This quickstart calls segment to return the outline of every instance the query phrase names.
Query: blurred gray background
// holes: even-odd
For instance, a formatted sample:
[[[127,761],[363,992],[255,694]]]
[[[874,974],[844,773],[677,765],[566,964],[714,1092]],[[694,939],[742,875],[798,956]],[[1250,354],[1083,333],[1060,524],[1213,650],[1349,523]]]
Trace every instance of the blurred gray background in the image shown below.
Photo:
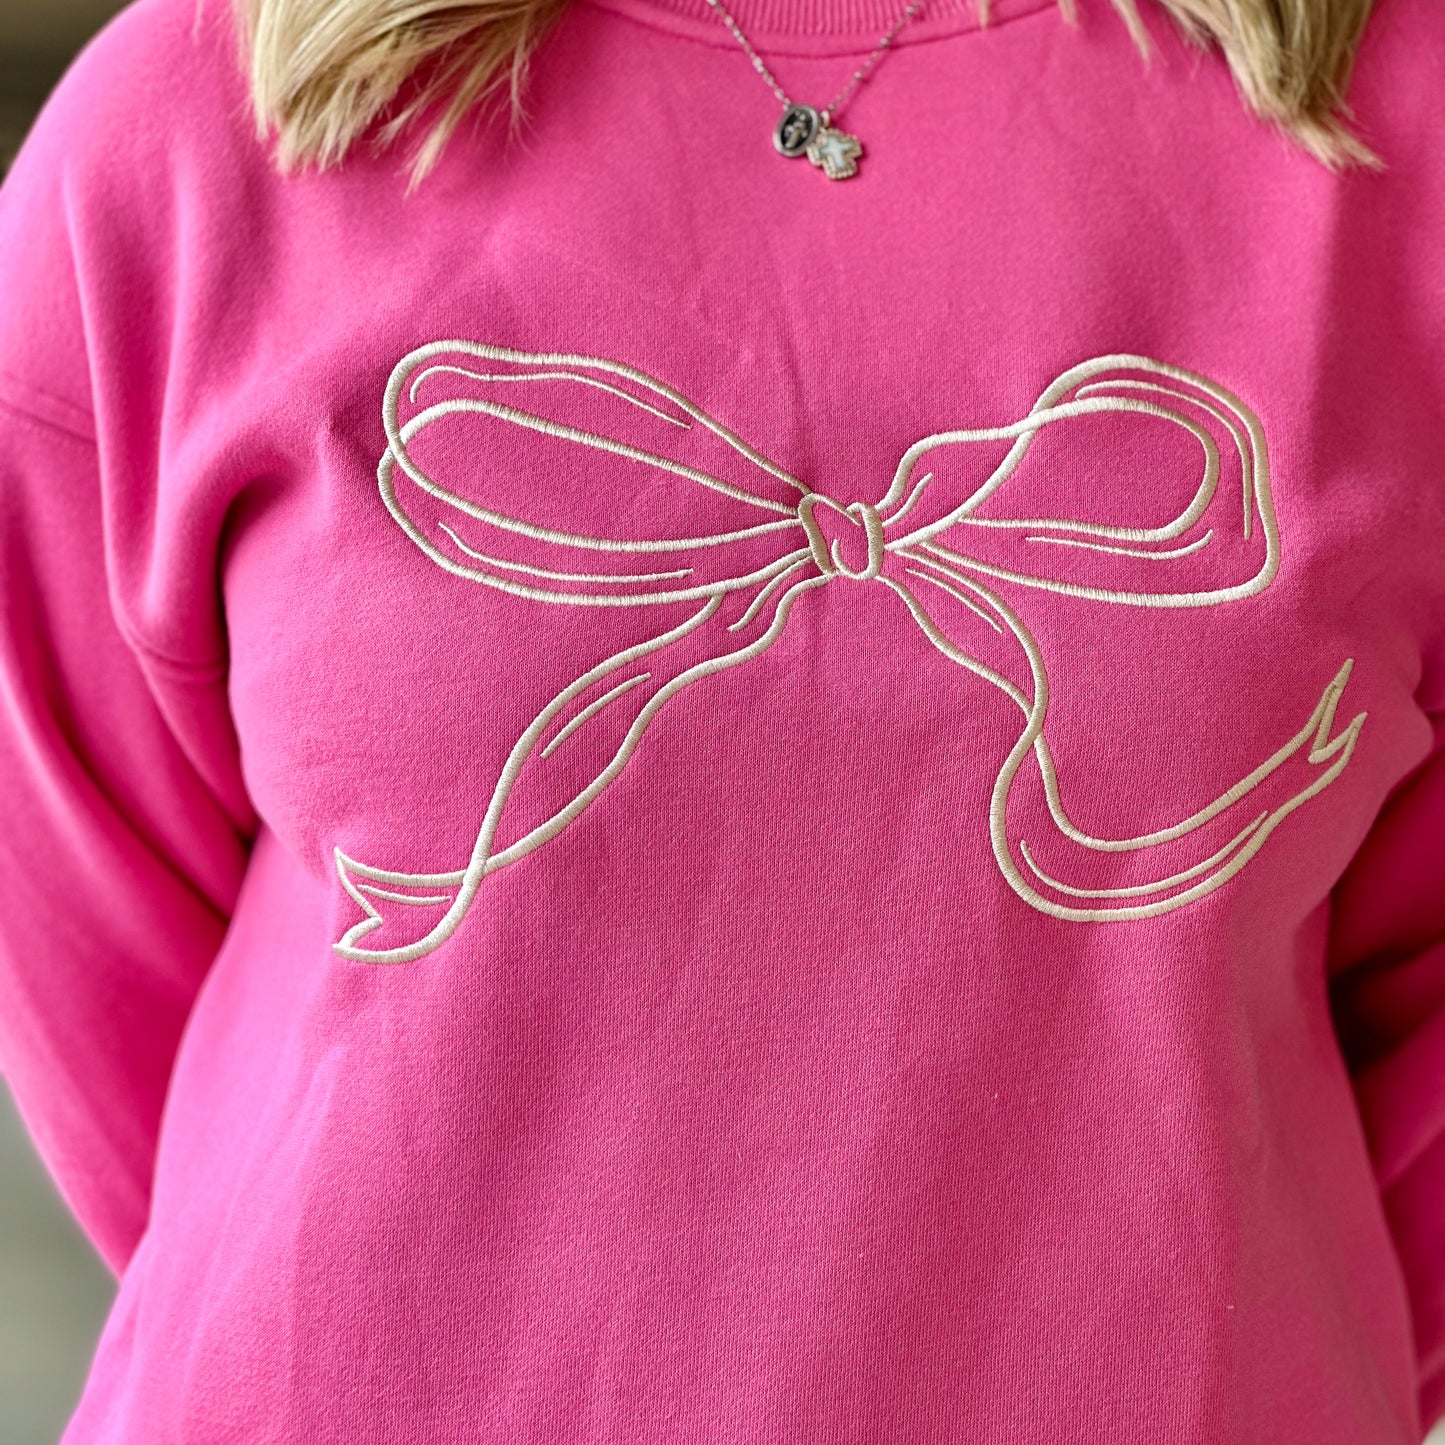
[[[114,1281],[72,1221],[35,1156],[5,1088],[0,1083],[0,1445],[55,1445],[79,1393],[94,1345],[114,1292]],[[33,114],[80,45],[121,5],[110,0],[0,0],[0,173],[6,168]]]
[[[76,50],[108,17],[123,6],[116,0],[0,0],[0,170],[7,164],[34,111]]]
[[[73,1223],[37,1161],[15,1113],[9,1093],[0,1086],[0,1445],[54,1445],[80,1392],[93,1347],[113,1294],[113,1279]]]
[[[114,1292],[114,1281],[71,1220],[35,1156],[4,1087],[0,1083],[0,1445],[55,1445],[80,1391],[92,1351]],[[114,0],[0,0],[0,174],[6,168],[34,113],[76,50],[121,4]],[[1444,1428],[1432,1436],[1430,1445],[1445,1445]]]

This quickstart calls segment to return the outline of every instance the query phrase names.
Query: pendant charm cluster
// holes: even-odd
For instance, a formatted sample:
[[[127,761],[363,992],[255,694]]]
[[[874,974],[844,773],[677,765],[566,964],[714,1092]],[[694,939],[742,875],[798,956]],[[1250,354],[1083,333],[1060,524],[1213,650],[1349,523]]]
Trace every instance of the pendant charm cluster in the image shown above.
[[[857,137],[830,126],[816,108],[805,104],[792,104],[787,107],[774,132],[774,146],[784,157],[795,158],[805,155],[831,179],[843,179],[856,174],[863,148]]]
[[[856,175],[863,148],[856,136],[837,129],[832,123],[855,92],[890,49],[897,35],[922,7],[926,0],[908,0],[907,7],[877,44],[833,100],[821,109],[791,100],[721,0],[707,1],[748,55],[755,70],[785,109],[773,135],[774,148],[784,157],[795,158],[805,155],[831,179],[841,179]]]

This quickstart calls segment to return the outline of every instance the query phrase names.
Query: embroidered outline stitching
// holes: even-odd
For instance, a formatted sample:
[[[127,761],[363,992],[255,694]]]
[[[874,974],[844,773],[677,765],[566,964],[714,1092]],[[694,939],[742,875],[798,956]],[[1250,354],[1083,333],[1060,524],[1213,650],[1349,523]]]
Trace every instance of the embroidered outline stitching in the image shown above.
[[[1125,921],[1162,915],[1206,895],[1236,876],[1285,817],[1329,786],[1348,765],[1367,714],[1361,711],[1332,738],[1336,712],[1354,663],[1346,658],[1297,733],[1220,797],[1174,825],[1127,839],[1092,836],[1069,819],[1044,731],[1050,692],[1043,654],[1023,619],[992,585],[1000,582],[1115,605],[1168,608],[1213,606],[1258,595],[1275,579],[1281,553],[1262,424],[1241,399],[1197,373],[1127,352],[1091,358],[1062,372],[1021,420],[1002,426],[949,430],[923,437],[904,450],[882,499],[844,503],[806,486],[675,390],[624,363],[572,353],[537,353],[450,339],[418,347],[396,364],[386,387],[382,414],[388,445],[376,472],[382,501],[398,526],[434,563],[456,576],[535,601],[584,606],[654,606],[700,599],[702,605],[680,623],[606,657],[556,694],[520,734],[505,761],[466,867],[444,873],[409,873],[372,867],[334,847],[341,888],[365,913],[331,947],[344,958],[369,963],[404,963],[428,954],[453,934],[486,876],[537,849],[579,815],[625,767],[652,718],[670,697],[700,679],[757,657],[781,635],[796,599],[835,580],[879,581],[896,594],[935,649],[1004,693],[1023,713],[1024,728],[997,775],[989,806],[989,837],[1001,873],[1023,902],[1061,921]],[[427,474],[408,449],[418,433],[445,416],[475,412],[651,466],[778,516],[775,520],[683,539],[610,539],[559,531],[496,512],[460,497]],[[1150,528],[1056,518],[983,518],[977,511],[1015,472],[1041,430],[1062,420],[1104,413],[1155,417],[1184,428],[1202,447],[1203,471],[1192,499],[1174,519]],[[1216,539],[1216,527],[1172,548],[1204,516],[1223,474],[1219,442],[1207,425],[1177,409],[1181,402],[1212,420],[1231,441],[1239,461],[1243,539],[1251,538],[1257,517],[1265,552],[1251,577],[1231,585],[1174,594],[1093,586],[993,565],[937,540],[950,527],[1018,529],[1026,542],[1162,562],[1200,554]],[[513,786],[529,758],[547,756],[587,722],[654,675],[636,672],[585,705],[542,742],[554,722],[596,684],[705,627],[732,593],[757,588],[741,617],[723,626],[728,633],[748,629],[780,586],[761,635],[688,667],[648,695],[610,760],[585,787],[549,818],[497,853],[491,850]],[[801,494],[793,507],[666,456],[484,397],[452,397],[399,422],[402,392],[414,403],[424,380],[445,373],[480,382],[570,381],[597,388],[685,431],[700,425],[750,466]],[[1261,810],[1208,858],[1152,882],[1086,889],[1049,875],[1021,837],[1016,860],[1007,832],[1007,804],[1017,776],[1032,753],[1050,817],[1064,838],[1090,851],[1133,852],[1182,839],[1240,803],[1290,759],[1300,755],[1320,773],[1273,809]],[[444,521],[436,524],[467,561],[448,555],[407,516],[394,491],[397,467],[421,490],[497,532],[614,556],[672,552],[697,561],[695,552],[779,533],[787,549],[765,565],[707,582],[687,584],[696,568],[614,573],[557,571],[492,556],[469,545]],[[1029,666],[1029,692],[956,645],[909,585],[882,570],[892,554],[913,564],[900,570],[935,586],[996,632],[1013,636]],[[961,503],[911,530],[892,532],[936,480],[933,469],[909,483],[915,466],[938,447],[1010,442],[1003,460]],[[372,950],[361,941],[385,921],[374,900],[409,906],[449,905],[441,920],[412,942]],[[849,568],[814,516],[820,505],[857,530],[868,560]],[[527,371],[484,371],[430,360],[443,354],[518,365]],[[566,591],[543,582],[619,589]],[[677,579],[681,586],[624,590]],[[810,563],[815,574],[783,584]],[[1101,373],[1148,372],[1158,380]]]

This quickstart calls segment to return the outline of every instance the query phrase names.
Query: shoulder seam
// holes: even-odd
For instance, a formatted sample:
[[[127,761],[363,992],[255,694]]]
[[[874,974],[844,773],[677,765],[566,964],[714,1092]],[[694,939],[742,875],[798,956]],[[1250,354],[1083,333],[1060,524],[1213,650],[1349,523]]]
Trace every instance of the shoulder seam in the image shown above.
[[[161,669],[193,681],[214,681],[225,677],[229,669],[229,656],[205,661],[176,657],[158,648],[140,635],[128,618],[122,617],[112,605],[110,610],[123,637],[136,653]]]
[[[132,623],[119,612],[112,602],[109,611],[120,634],[133,651],[157,667],[195,681],[210,681],[224,677],[229,670],[229,656],[216,659],[199,660],[176,657],[152,644],[139,634]],[[96,439],[16,401],[10,389],[13,379],[0,371],[0,412],[7,413],[22,422],[70,439],[95,450],[97,446]],[[36,392],[37,397],[71,411],[77,411],[72,405]]]
[[[0,405],[21,419],[94,447],[97,443],[92,416],[70,403],[31,387],[0,370]]]

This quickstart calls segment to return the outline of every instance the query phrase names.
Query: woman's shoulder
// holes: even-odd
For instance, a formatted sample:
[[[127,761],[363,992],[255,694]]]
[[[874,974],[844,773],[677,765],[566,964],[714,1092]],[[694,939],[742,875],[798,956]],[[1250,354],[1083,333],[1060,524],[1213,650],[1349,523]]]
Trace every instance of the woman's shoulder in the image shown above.
[[[1439,342],[1445,335],[1445,269],[1441,263],[1440,241],[1445,234],[1445,106],[1445,7],[1436,0],[1375,0],[1356,58],[1347,93],[1350,128],[1380,157],[1381,171],[1353,167],[1343,175],[1334,197],[1335,262],[1350,278],[1350,286],[1377,285],[1404,329],[1419,334],[1434,367],[1440,365]]]
[[[1445,89],[1445,7],[1436,0],[1374,0],[1358,49],[1347,93],[1350,111],[1365,139],[1389,152],[1402,144],[1428,147],[1433,170],[1445,172],[1440,163],[1445,142],[1445,111],[1438,102]],[[1382,156],[1389,165],[1391,156]]]
[[[46,101],[16,162],[20,169],[37,166],[67,177],[71,188],[92,183],[124,193],[146,187],[148,181],[185,174],[202,158],[243,150],[262,152],[250,113],[241,37],[229,0],[132,0],[105,24],[76,55]],[[207,163],[195,180],[213,168]]]
[[[130,307],[130,327],[163,326],[179,267],[190,268],[217,245],[234,245],[242,213],[266,181],[269,159],[251,121],[239,34],[227,0],[133,0],[92,37],[72,61],[37,116],[0,188],[0,269],[6,277],[6,305],[0,308],[0,399],[48,416],[57,397],[69,418],[86,414],[92,406],[89,346],[107,318],[96,313],[97,297]]]

